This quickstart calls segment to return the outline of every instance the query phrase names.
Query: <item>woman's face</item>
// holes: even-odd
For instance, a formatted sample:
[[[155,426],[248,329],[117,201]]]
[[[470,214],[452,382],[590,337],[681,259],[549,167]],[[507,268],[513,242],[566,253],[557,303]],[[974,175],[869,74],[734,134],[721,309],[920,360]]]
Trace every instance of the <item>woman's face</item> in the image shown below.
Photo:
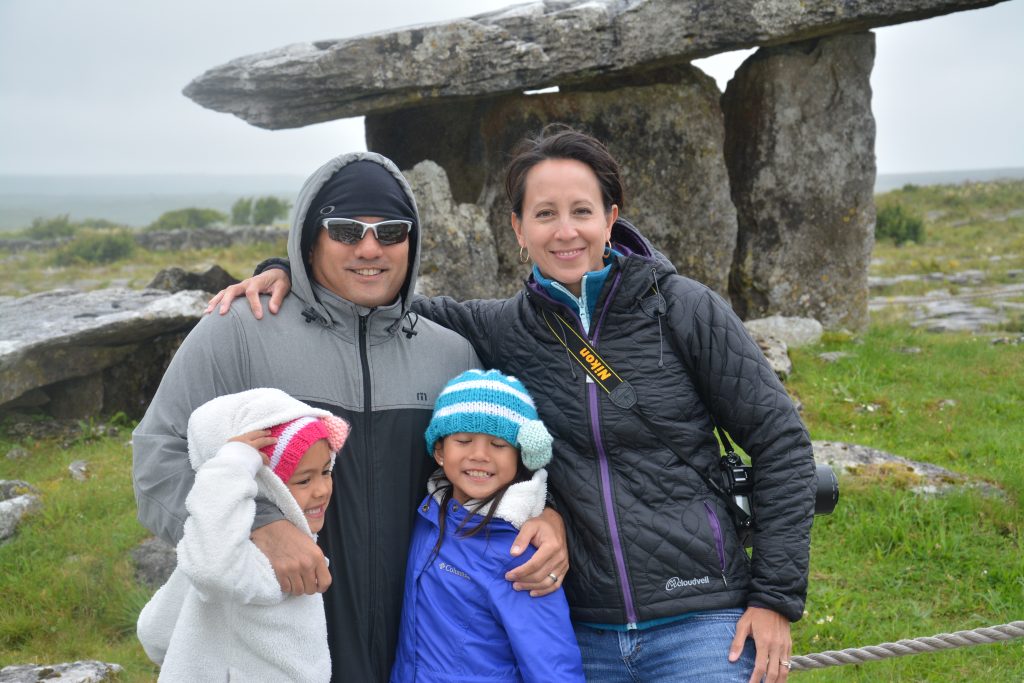
[[[605,244],[609,240],[612,225],[618,216],[618,207],[614,205],[606,214],[597,176],[589,166],[574,159],[549,159],[538,163],[527,173],[521,218],[512,214],[512,225],[520,246],[525,248],[544,276],[557,281],[579,297],[582,276],[587,272],[601,269]]]

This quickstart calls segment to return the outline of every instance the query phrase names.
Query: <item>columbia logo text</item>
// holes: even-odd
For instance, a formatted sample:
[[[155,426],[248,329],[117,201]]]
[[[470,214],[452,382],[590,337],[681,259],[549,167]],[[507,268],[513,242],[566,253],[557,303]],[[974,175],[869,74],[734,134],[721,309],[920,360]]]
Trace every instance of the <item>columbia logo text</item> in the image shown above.
[[[672,577],[666,582],[665,589],[666,591],[670,591],[684,587],[706,584],[710,583],[710,576],[703,576],[705,577],[686,579],[681,579],[678,577]]]
[[[451,565],[444,562],[440,562],[438,566],[441,570],[449,573],[454,574],[468,580],[471,578],[465,572]]]
[[[580,349],[579,354],[590,366],[591,370],[595,376],[604,381],[611,377],[611,373],[601,362],[598,358],[585,347]]]

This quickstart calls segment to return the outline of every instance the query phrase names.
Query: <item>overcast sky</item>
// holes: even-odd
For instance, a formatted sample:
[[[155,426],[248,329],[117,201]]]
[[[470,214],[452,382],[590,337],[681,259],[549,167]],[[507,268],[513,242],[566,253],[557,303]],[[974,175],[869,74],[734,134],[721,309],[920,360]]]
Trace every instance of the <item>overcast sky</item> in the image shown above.
[[[333,0],[0,0],[0,174],[264,173],[306,175],[335,153],[364,148],[362,119],[349,119],[292,130],[264,131],[229,115],[204,109],[181,94],[181,89],[195,76],[232,58],[297,42],[342,37],[465,16],[514,4],[506,0],[377,0],[359,3]],[[877,30],[877,60],[872,77],[879,173],[1024,167],[1024,0],[1011,0],[997,6]],[[697,62],[724,86],[741,57],[734,54]]]

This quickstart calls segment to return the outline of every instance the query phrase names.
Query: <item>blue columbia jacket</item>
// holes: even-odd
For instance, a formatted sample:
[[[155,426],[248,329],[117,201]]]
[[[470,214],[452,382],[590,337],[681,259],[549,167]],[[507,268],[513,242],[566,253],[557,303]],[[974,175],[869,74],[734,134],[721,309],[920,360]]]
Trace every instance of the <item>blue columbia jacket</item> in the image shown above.
[[[449,501],[444,540],[436,557],[432,554],[439,535],[439,504],[431,493],[418,507],[408,561],[398,648],[391,683],[423,683],[437,681],[483,682],[584,681],[580,654],[570,620],[566,597],[561,589],[544,597],[532,598],[528,592],[515,592],[504,576],[507,571],[526,562],[535,550],[531,547],[518,558],[509,554],[519,524],[543,510],[547,473],[540,469],[531,481],[510,486],[487,529],[467,538],[455,531],[465,519],[465,508],[455,500]],[[431,478],[431,489],[445,482],[444,478]],[[479,523],[481,516],[469,521],[470,528]]]

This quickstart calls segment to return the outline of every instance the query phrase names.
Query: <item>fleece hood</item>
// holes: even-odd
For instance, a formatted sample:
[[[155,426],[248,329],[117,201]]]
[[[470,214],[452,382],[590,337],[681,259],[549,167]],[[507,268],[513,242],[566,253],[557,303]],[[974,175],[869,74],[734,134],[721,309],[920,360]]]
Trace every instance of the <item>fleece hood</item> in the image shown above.
[[[189,461],[195,471],[214,457],[231,438],[251,431],[262,430],[303,417],[329,418],[339,420],[328,411],[311,407],[276,388],[258,388],[215,398],[197,408],[190,417],[187,429]],[[269,467],[261,466],[255,477],[260,494],[276,505],[292,523],[306,532],[310,533],[305,517],[287,487]],[[331,442],[332,456],[335,444]]]
[[[299,193],[294,207],[288,241],[288,256],[291,270],[292,292],[305,303],[304,315],[308,318],[317,318],[325,325],[331,324],[333,319],[330,309],[321,302],[306,265],[306,254],[302,254],[302,240],[305,221],[312,204],[320,190],[337,171],[355,162],[366,161],[379,164],[392,175],[408,199],[415,214],[415,226],[409,236],[409,266],[407,276],[400,293],[398,317],[403,316],[408,309],[410,294],[415,291],[420,261],[422,224],[411,188],[399,169],[390,159],[372,152],[356,152],[340,155],[330,160],[314,172],[305,182]]]

